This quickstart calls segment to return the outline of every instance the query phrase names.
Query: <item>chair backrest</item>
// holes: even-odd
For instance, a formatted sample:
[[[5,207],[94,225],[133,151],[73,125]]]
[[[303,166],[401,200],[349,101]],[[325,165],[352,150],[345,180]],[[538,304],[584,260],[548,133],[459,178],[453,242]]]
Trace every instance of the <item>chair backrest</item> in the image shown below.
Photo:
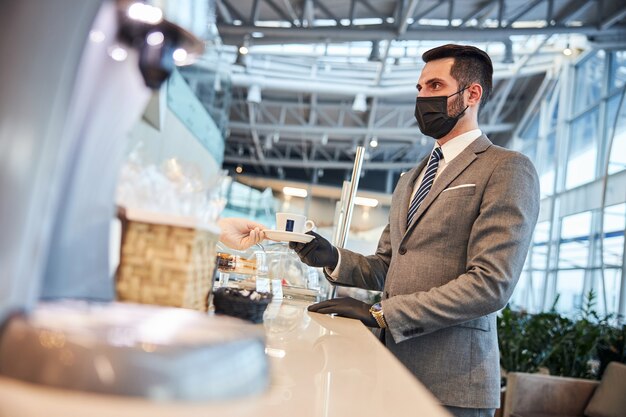
[[[622,417],[626,416],[626,365],[618,362],[611,362],[607,367],[603,375],[601,383],[595,392],[585,410],[585,416],[592,417]]]
[[[558,416],[582,416],[586,406],[598,385],[598,381],[538,374],[518,373],[508,373],[503,417],[509,417],[513,414],[518,415],[547,414]]]

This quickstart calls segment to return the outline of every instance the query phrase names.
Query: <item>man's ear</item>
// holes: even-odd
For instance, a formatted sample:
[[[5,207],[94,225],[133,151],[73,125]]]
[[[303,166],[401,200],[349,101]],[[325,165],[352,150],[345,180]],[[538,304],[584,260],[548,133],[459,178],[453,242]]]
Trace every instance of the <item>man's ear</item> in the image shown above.
[[[480,102],[483,92],[483,90],[481,85],[477,83],[474,83],[469,86],[467,90],[468,92],[468,100],[467,104],[470,106],[478,105]]]

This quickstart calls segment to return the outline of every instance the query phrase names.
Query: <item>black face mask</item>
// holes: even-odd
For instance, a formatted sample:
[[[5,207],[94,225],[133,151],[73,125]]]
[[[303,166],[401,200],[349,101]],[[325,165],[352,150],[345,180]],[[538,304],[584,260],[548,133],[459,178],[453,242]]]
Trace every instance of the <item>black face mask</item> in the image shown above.
[[[467,108],[467,106],[458,114],[452,117],[448,115],[447,107],[447,99],[464,91],[467,87],[464,88],[449,96],[417,97],[414,114],[421,132],[425,135],[438,139],[446,135],[452,130]]]

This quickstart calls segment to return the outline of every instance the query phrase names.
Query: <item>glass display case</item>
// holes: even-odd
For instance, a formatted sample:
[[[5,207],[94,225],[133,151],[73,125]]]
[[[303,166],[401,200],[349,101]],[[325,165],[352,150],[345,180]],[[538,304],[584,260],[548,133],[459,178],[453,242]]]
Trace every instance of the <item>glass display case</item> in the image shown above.
[[[237,251],[218,243],[217,248],[215,287],[225,286],[252,289],[259,289],[258,278],[262,279],[267,283],[280,283],[284,297],[314,300],[319,300],[327,285],[320,269],[310,267],[300,261],[297,255],[284,243],[270,243],[264,242],[244,251]]]

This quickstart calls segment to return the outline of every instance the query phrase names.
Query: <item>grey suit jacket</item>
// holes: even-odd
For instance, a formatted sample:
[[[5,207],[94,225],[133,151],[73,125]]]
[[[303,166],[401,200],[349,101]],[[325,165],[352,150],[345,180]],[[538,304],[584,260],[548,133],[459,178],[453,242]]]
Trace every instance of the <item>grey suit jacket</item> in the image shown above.
[[[383,291],[382,305],[387,324],[386,345],[444,405],[477,408],[498,408],[500,400],[500,375],[496,320],[496,312],[506,305],[519,278],[539,211],[539,186],[537,174],[531,162],[524,155],[493,145],[485,135],[473,142],[447,166],[438,178],[417,212],[411,225],[407,225],[407,213],[413,185],[427,161],[422,161],[418,166],[401,177],[393,194],[389,222],[382,234],[375,255],[365,256],[342,249],[336,284]]]

